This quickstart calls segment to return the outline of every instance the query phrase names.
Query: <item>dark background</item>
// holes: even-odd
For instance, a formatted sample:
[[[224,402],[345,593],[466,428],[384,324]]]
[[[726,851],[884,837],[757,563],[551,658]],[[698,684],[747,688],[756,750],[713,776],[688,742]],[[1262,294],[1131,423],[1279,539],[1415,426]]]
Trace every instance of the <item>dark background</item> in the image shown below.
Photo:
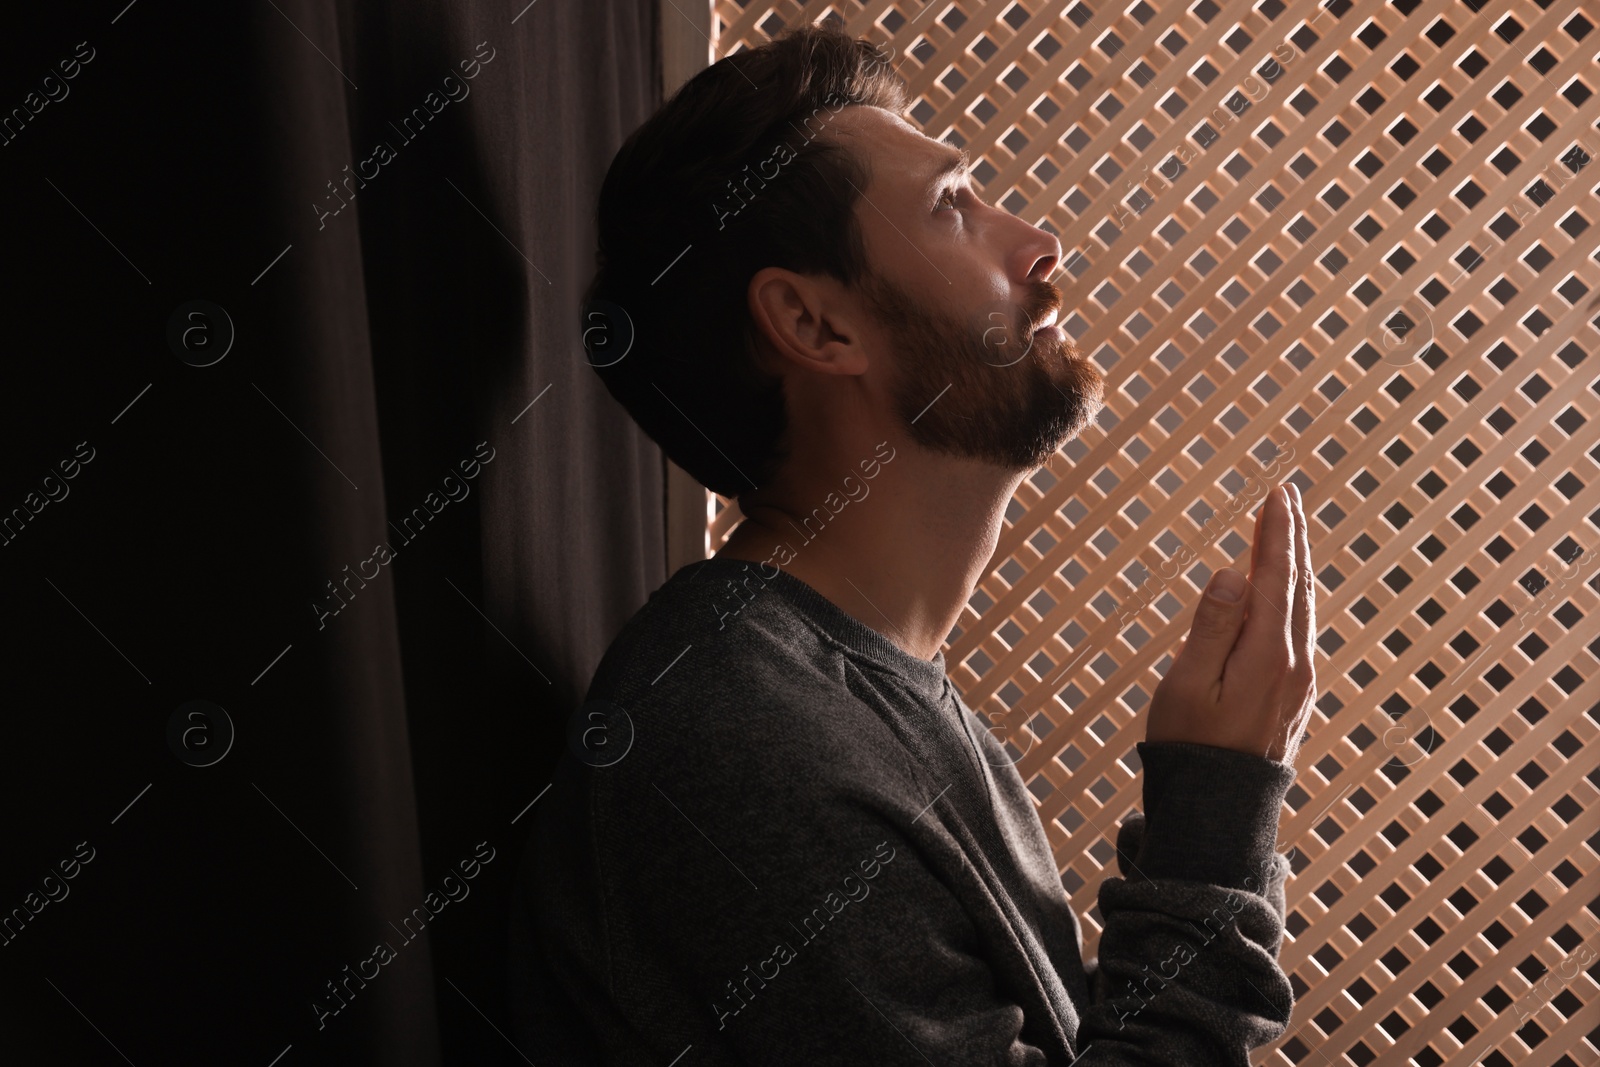
[[[654,2],[359,3],[330,0],[248,0],[227,4],[111,0],[10,13],[0,41],[0,112],[22,107],[52,73],[57,96],[0,144],[6,214],[0,516],[25,509],[0,550],[5,659],[0,915],[10,914],[84,841],[95,855],[0,951],[0,1021],[7,1062],[248,1064],[525,1062],[505,1038],[504,935],[510,883],[531,818],[518,819],[547,783],[571,715],[608,640],[664,578],[661,458],[584,364],[577,307],[593,265],[594,197],[612,153],[660,99]],[[223,707],[237,734],[220,762],[191,767],[167,741],[168,718],[190,699]],[[392,929],[484,841],[496,858],[409,944]],[[495,458],[406,545],[390,525],[424,503],[485,441]],[[386,939],[399,954],[319,1031],[312,1001]],[[474,54],[494,56],[408,143],[392,128]],[[320,219],[314,206],[383,139],[396,153],[339,214]],[[397,554],[319,629],[314,605],[382,541]],[[220,362],[191,366],[230,332],[214,314],[177,350],[166,337],[176,309],[197,299],[223,308],[234,336]],[[44,481],[83,441],[95,456],[35,515]],[[94,53],[70,81],[57,68],[82,42]]]

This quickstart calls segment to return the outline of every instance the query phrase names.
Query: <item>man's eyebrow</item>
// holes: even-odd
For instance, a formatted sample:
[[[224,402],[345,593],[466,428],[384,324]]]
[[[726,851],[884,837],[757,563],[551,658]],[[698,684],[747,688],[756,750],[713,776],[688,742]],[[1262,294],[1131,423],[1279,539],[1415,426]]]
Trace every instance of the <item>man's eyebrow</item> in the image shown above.
[[[954,153],[943,157],[943,162],[930,178],[927,184],[930,188],[940,184],[953,174],[968,175],[971,169],[971,161],[969,153],[965,148],[957,149]]]

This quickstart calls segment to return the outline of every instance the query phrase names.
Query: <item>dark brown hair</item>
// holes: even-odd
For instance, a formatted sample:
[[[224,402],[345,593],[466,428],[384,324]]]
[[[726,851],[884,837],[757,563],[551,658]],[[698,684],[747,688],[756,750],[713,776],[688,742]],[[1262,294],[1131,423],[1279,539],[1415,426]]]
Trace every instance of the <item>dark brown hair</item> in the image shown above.
[[[846,105],[878,106],[902,115],[907,93],[885,49],[824,26],[800,26],[760,47],[730,55],[700,72],[625,141],[609,167],[598,200],[598,269],[586,292],[582,323],[591,364],[612,394],[671,459],[712,491],[731,497],[767,483],[781,461],[786,419],[781,379],[759,369],[754,360],[754,329],[745,299],[749,280],[768,265],[856,284],[867,274],[865,248],[853,209],[870,178],[863,160],[821,136],[830,118]]]

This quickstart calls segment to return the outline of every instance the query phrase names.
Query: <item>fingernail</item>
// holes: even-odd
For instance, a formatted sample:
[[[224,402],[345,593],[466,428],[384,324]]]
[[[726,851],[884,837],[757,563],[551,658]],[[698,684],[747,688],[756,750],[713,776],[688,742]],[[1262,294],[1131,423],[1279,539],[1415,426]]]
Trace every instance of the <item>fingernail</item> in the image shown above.
[[[1241,597],[1245,584],[1245,577],[1235,570],[1220,570],[1214,574],[1207,588],[1207,595],[1218,601],[1229,603],[1237,602]]]

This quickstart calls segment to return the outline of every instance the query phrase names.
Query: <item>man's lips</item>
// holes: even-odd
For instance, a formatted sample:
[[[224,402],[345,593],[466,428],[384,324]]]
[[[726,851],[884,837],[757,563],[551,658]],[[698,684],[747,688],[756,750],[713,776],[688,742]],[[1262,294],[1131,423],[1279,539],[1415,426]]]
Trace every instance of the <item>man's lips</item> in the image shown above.
[[[1056,338],[1064,338],[1064,331],[1056,324],[1058,312],[1055,308],[1046,312],[1034,329],[1034,335]]]

